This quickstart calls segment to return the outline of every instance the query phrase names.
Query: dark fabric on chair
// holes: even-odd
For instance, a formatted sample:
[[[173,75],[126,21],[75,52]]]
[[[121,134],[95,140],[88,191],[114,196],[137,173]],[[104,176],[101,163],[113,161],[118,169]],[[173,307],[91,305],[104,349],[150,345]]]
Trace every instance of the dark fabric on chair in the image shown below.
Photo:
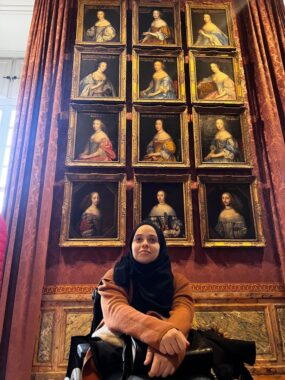
[[[66,375],[66,377],[70,378],[73,370],[76,368],[78,368],[82,369],[84,357],[80,358],[78,355],[77,350],[78,345],[84,343],[89,343],[90,337],[89,335],[85,336],[75,336],[71,337],[70,351],[69,355],[68,364]]]

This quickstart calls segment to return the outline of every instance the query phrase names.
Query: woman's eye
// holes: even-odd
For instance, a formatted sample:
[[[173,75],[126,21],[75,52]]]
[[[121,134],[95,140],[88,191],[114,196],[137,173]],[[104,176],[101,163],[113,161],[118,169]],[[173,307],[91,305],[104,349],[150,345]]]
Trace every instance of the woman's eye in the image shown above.
[[[137,237],[136,239],[135,237],[135,241],[138,243],[140,243],[143,239],[141,237]]]
[[[153,238],[151,238],[150,237],[149,242],[153,244],[157,242],[157,239]]]

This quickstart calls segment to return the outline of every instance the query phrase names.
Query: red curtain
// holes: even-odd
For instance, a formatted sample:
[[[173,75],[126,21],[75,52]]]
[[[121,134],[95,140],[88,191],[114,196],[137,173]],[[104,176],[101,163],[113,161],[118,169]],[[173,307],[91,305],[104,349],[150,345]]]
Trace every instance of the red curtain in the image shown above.
[[[68,36],[69,16],[73,1],[67,0],[36,0],[34,10],[23,71],[17,110],[17,117],[13,160],[10,166],[10,180],[7,193],[7,203],[5,214],[9,237],[0,302],[0,334],[1,338],[0,379],[17,380],[30,379],[35,338],[37,332],[42,292],[44,283],[46,256],[48,242],[56,164],[59,120],[62,100],[62,89],[65,52]]]
[[[271,223],[273,240],[279,254],[283,279],[285,280],[285,169],[284,161],[285,157],[285,147],[284,143],[285,133],[285,119],[284,115],[285,105],[285,74],[284,70],[285,52],[285,12],[282,0],[235,0],[235,7],[238,14],[240,38],[245,70],[246,74],[248,95],[252,114],[255,152],[257,158],[258,166],[254,171],[259,171],[259,176],[263,193],[266,215]]]

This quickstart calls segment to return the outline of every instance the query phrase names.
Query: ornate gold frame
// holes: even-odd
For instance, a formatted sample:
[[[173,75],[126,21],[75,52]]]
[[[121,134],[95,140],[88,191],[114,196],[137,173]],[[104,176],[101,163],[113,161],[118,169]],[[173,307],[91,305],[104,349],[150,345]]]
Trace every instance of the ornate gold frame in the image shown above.
[[[143,106],[136,105],[133,109],[132,114],[132,167],[148,167],[171,168],[185,168],[190,166],[189,149],[188,121],[188,114],[186,106],[176,107],[167,107],[167,110],[162,110],[161,106],[148,108]],[[139,150],[140,142],[140,114],[159,114],[161,115],[176,114],[180,113],[180,125],[181,147],[181,155],[182,159],[181,162],[152,162],[140,161],[140,148]]]
[[[184,77],[185,79],[184,68],[184,58],[182,50],[177,51],[173,51],[152,50],[151,52],[137,49],[138,50],[133,50],[132,57],[132,71],[133,89],[132,94],[133,98],[133,102],[146,103],[150,103],[152,104],[157,103],[161,104],[178,103],[185,103],[186,99]],[[177,62],[177,69],[178,91],[178,99],[148,99],[140,98],[139,94],[140,90],[139,85],[139,73],[140,57],[153,57],[153,59],[176,58]]]
[[[76,40],[75,44],[80,45],[109,45],[107,46],[114,45],[112,46],[125,45],[126,43],[126,1],[124,0],[119,1],[119,0],[78,0],[78,12],[77,19]],[[102,7],[107,6],[120,6],[120,34],[121,40],[118,42],[103,42],[83,41],[83,36],[84,28],[83,24],[84,20],[84,6],[89,5],[98,5]]]
[[[133,221],[135,225],[141,222],[142,212],[142,191],[141,184],[146,182],[153,183],[165,182],[166,183],[183,183],[183,197],[185,232],[185,238],[166,238],[167,246],[194,246],[193,222],[192,217],[192,210],[191,187],[191,179],[190,175],[180,175],[158,174],[152,175],[136,174],[134,180],[134,217]]]
[[[232,11],[231,3],[218,3],[212,4],[202,3],[198,2],[186,1],[186,28],[187,44],[188,48],[196,48],[208,50],[221,50],[226,50],[235,49],[233,34],[233,28],[232,21],[231,17]],[[230,44],[226,46],[214,46],[198,45],[194,45],[191,12],[192,9],[199,9],[204,10],[202,9],[212,10],[210,9],[217,10],[226,10],[226,17]]]
[[[102,174],[94,173],[90,174],[68,173],[65,174],[64,195],[64,199],[62,209],[62,219],[60,239],[59,245],[62,247],[104,247],[109,246],[113,247],[118,246],[124,246],[126,237],[126,174]],[[69,231],[71,211],[71,205],[73,189],[73,182],[89,183],[92,182],[97,183],[118,182],[118,204],[117,227],[118,233],[117,237],[105,238],[100,237],[92,239],[69,238]]]
[[[221,53],[190,51],[189,54],[189,64],[190,84],[191,100],[193,103],[210,104],[237,104],[241,105],[243,102],[243,97],[240,76],[240,72],[238,60],[238,53]],[[197,95],[197,87],[196,58],[213,58],[213,60],[218,59],[231,59],[232,61],[235,87],[236,91],[237,99],[235,100],[207,100],[199,99]]]
[[[70,105],[69,118],[69,122],[68,139],[66,161],[66,166],[77,167],[81,167],[85,166],[90,167],[120,167],[125,166],[126,154],[126,107],[122,105],[113,105],[111,110],[109,106],[100,104],[93,105],[87,104],[89,105],[77,104],[74,103]],[[92,113],[90,112],[101,114],[119,114],[118,139],[118,158],[116,161],[88,162],[84,162],[84,160],[78,160],[74,159],[76,139],[77,120],[77,116],[79,111],[83,113]]]
[[[147,47],[158,48],[166,48],[181,47],[181,27],[180,29],[181,24],[179,6],[179,1],[166,1],[160,4],[156,1],[137,1],[133,0],[132,5],[132,42],[133,46]],[[172,44],[163,45],[147,44],[143,44],[139,43],[139,6],[144,7],[154,7],[173,8],[174,22],[174,30],[176,43]]]
[[[126,97],[126,53],[125,49],[115,49],[103,47],[98,47],[95,49],[90,47],[86,48],[82,46],[74,48],[74,57],[73,70],[72,83],[71,100],[82,100],[92,102],[110,102],[108,101],[117,102],[121,102],[125,101]],[[100,55],[111,56],[119,56],[119,89],[117,97],[87,97],[79,96],[80,71],[81,69],[81,57],[85,54],[92,55],[100,57]]]
[[[259,202],[257,181],[255,177],[251,176],[213,175],[210,176],[206,175],[198,175],[198,193],[199,201],[200,219],[201,239],[202,247],[216,248],[229,247],[264,247],[266,244],[263,233],[261,213],[261,206]],[[206,184],[214,184],[212,183],[223,184],[248,184],[250,189],[251,203],[256,239],[238,239],[234,240],[226,239],[213,239],[209,237],[208,218],[207,201]]]
[[[250,153],[250,148],[248,132],[247,119],[247,113],[245,108],[229,108],[221,107],[209,108],[196,106],[192,108],[193,113],[192,114],[194,134],[195,158],[195,166],[198,168],[252,168],[253,166]],[[233,115],[239,115],[240,119],[242,137],[244,153],[245,161],[243,162],[221,163],[208,163],[205,161],[203,161],[202,150],[202,142],[200,120],[200,116],[201,114],[222,116]]]

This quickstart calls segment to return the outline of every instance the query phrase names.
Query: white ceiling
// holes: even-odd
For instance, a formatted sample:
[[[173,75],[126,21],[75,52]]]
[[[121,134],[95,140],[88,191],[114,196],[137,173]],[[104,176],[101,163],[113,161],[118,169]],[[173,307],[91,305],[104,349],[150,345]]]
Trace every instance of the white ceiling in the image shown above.
[[[23,57],[25,52],[33,9],[35,0],[0,0],[0,57]]]

